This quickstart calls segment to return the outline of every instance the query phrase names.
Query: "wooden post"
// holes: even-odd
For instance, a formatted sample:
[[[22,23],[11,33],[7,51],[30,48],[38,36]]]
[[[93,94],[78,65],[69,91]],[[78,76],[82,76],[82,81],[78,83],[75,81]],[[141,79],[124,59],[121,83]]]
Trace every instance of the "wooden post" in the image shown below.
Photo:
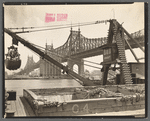
[[[9,117],[14,117],[14,115],[15,111],[11,110],[7,110],[9,111],[6,111],[6,118]]]

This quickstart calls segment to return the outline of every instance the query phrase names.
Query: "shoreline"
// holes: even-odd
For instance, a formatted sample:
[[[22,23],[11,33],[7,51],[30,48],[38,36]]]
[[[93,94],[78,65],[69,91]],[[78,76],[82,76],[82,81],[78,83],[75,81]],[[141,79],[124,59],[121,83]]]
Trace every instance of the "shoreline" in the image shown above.
[[[32,80],[36,79],[39,80],[37,79],[42,80],[40,79],[44,80],[55,79],[74,79],[72,78],[10,78],[8,79],[4,79],[7,80]]]

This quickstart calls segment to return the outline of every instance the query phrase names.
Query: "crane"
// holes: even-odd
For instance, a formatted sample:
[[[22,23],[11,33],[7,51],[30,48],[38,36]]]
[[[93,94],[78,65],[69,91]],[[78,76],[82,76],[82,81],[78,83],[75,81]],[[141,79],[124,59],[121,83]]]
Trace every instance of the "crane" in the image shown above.
[[[95,86],[95,84],[90,80],[86,79],[83,77],[79,75],[70,69],[69,70],[68,66],[65,66],[58,62],[54,59],[50,57],[50,56],[46,54],[36,47],[24,39],[20,37],[15,33],[8,29],[4,28],[4,32],[5,32],[13,38],[13,41],[22,43],[22,44],[38,54],[44,59],[47,59],[45,60],[49,61],[63,70],[63,73],[65,73],[65,72],[69,75],[81,81],[83,86]]]

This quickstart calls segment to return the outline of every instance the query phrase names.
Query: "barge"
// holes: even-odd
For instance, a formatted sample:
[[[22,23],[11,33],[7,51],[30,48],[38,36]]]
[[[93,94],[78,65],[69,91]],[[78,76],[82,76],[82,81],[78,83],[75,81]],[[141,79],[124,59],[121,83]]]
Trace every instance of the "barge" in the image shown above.
[[[144,84],[132,84],[134,85],[129,85],[127,86],[123,85],[115,86],[117,85],[97,86],[78,87],[68,88],[59,88],[39,89],[24,89],[23,91],[23,95],[29,104],[32,108],[36,116],[79,116],[89,114],[89,115],[94,114],[112,112],[129,111],[134,110],[145,109],[145,88]]]

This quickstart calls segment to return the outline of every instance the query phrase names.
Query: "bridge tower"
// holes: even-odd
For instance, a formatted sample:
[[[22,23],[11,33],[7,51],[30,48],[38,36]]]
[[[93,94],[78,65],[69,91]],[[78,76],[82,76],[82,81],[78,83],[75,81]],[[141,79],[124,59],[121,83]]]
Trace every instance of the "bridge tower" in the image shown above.
[[[69,68],[72,70],[73,70],[73,66],[76,64],[78,66],[78,70],[75,70],[79,72],[77,73],[82,76],[84,75],[84,60],[82,59],[73,59],[73,62],[72,59],[68,59],[67,63]]]
[[[29,57],[31,56],[28,56],[28,59],[25,67],[24,68],[25,72],[24,73],[28,74],[32,71],[34,70],[30,67],[33,66],[35,63],[33,59],[33,56]]]
[[[74,51],[73,46],[74,43],[73,40],[74,37],[72,33],[72,28],[71,26],[70,36],[71,34],[70,38],[69,49],[69,57],[67,61],[67,64],[69,68],[73,70],[73,66],[76,64],[78,66],[78,70],[77,70],[79,75],[83,76],[84,72],[84,60],[81,58],[71,58],[71,52]],[[81,50],[80,39],[80,28],[78,28],[77,39],[76,37],[77,41],[76,39],[76,44],[78,44],[77,48],[75,49],[79,51],[78,52]]]
[[[44,77],[48,77],[49,79],[49,77],[53,78],[56,77],[60,77],[61,75],[61,69],[57,67],[57,66],[52,63],[42,59],[41,57],[40,59],[40,76]],[[51,57],[59,62],[60,62],[61,58],[60,60],[60,57],[57,56],[53,47],[53,44],[49,45],[48,46],[46,42],[46,44],[45,53]]]

